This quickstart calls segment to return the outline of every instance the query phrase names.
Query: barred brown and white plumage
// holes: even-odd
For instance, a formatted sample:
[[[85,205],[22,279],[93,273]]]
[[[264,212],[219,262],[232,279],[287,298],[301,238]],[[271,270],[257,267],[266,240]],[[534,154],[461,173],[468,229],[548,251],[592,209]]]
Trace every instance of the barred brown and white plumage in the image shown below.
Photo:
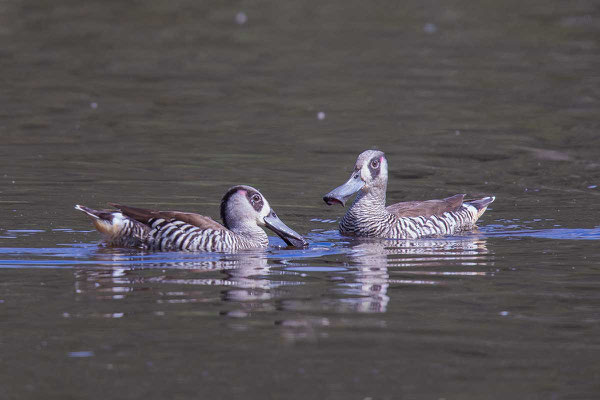
[[[340,221],[339,229],[342,234],[354,236],[399,239],[414,239],[424,237],[448,235],[472,228],[490,203],[494,201],[496,197],[486,197],[476,200],[464,201],[464,194],[459,194],[443,199],[418,202],[406,202],[385,206],[388,174],[387,161],[383,152],[372,150],[367,150],[359,155],[350,179],[344,184],[324,196],[326,204],[340,203],[343,207],[347,199],[359,192],[351,207]]]
[[[288,227],[279,219],[265,198],[255,188],[239,185],[228,190],[221,201],[221,216],[225,225],[222,225],[208,217],[197,214],[177,211],[159,211],[138,208],[109,203],[118,210],[106,210],[98,211],[79,205],[74,207],[90,216],[95,226],[104,236],[109,245],[123,247],[134,247],[152,250],[221,251],[234,251],[267,247],[268,239],[263,227],[271,229],[290,245],[297,246],[307,246],[306,240]]]

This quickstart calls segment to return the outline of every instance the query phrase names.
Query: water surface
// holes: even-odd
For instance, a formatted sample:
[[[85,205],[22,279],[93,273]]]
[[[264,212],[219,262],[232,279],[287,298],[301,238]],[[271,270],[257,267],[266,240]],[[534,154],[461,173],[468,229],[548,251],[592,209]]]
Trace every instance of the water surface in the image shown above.
[[[600,254],[598,247],[600,236],[600,11],[594,1],[402,3],[376,6],[365,2],[237,3],[217,4],[194,1],[124,3],[59,1],[16,1],[0,4],[0,68],[2,72],[0,123],[0,398],[124,398],[451,399],[514,398],[593,399],[600,390]],[[72,209],[75,203],[100,208],[110,201],[137,206],[200,212],[217,219],[221,195],[234,184],[256,185],[287,224],[309,238],[308,249],[292,249],[273,236],[269,249],[232,254],[154,253],[104,247],[86,217]],[[358,153],[373,146],[386,152],[390,167],[388,202],[434,198],[460,193],[498,196],[474,231],[451,237],[410,241],[360,240],[341,237],[336,228],[344,209],[326,206],[320,197],[346,180]]]

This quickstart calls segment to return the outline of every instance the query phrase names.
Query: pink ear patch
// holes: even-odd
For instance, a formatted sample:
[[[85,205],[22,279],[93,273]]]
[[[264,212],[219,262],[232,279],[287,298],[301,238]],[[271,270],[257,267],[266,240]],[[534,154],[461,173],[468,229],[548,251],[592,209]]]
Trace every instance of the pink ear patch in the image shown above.
[[[380,163],[383,161],[384,157],[385,156],[381,156],[380,159]]]
[[[247,193],[247,191],[243,189],[239,189],[238,192],[239,193],[243,194],[244,195],[248,194]]]

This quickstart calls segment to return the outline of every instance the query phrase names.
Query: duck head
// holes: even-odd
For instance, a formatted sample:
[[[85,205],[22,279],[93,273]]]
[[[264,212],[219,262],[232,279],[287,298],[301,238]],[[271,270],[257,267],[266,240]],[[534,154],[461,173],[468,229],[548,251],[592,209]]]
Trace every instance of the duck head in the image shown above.
[[[308,242],[303,237],[283,223],[272,209],[264,196],[256,189],[249,186],[240,185],[230,188],[221,201],[221,217],[225,226],[229,229],[237,233],[246,232],[251,232],[258,227],[262,228],[267,227],[283,239],[289,246],[302,247],[308,246]]]
[[[348,181],[325,195],[322,199],[329,205],[336,203],[345,206],[346,201],[353,195],[360,191],[363,195],[368,194],[372,194],[378,197],[382,197],[385,203],[385,193],[387,188],[388,172],[388,166],[387,161],[383,152],[376,150],[366,150],[359,155],[352,173]]]

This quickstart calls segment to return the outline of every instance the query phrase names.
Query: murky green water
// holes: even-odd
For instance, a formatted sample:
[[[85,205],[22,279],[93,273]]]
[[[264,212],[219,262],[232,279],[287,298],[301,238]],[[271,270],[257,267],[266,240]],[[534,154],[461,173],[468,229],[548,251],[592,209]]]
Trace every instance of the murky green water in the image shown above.
[[[0,399],[67,398],[436,399],[593,399],[600,393],[600,11],[595,1],[397,3],[341,2],[240,2],[227,4],[191,1],[83,2],[63,0],[0,3],[0,359]],[[229,186],[242,183],[258,187],[286,223],[307,237],[312,245],[306,250],[280,248],[283,242],[275,237],[268,251],[237,254],[146,253],[98,246],[99,237],[84,216],[72,209],[76,202],[98,208],[109,201],[140,206],[194,211],[217,217],[219,200]],[[335,230],[343,209],[324,205],[321,196],[345,180],[359,152],[374,146],[386,151],[390,165],[389,202],[462,194],[498,196],[474,232],[458,237],[407,242],[348,240]]]

